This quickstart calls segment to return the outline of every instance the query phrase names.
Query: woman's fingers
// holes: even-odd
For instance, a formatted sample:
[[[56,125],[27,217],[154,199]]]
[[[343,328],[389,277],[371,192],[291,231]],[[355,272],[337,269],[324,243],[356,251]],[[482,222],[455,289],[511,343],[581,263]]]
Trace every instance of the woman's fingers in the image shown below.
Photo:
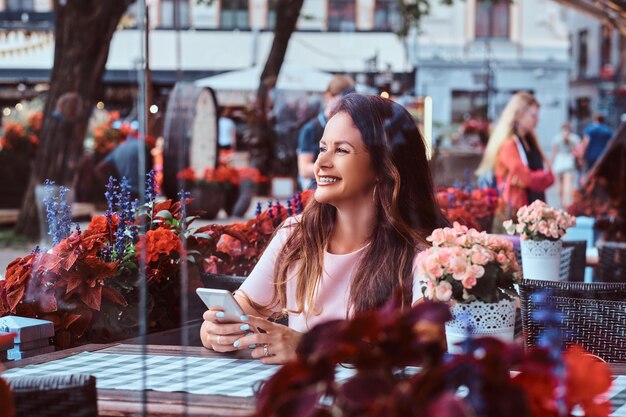
[[[284,325],[272,322],[266,319],[257,316],[249,315],[248,314],[246,323],[248,323],[252,326],[262,329],[267,332],[271,332],[275,330],[279,330],[286,327]]]
[[[219,322],[223,322],[224,318],[225,315],[223,311],[218,309],[212,309],[205,311],[203,314],[203,319],[206,321]],[[248,320],[248,315],[244,315],[240,317],[240,321],[243,322],[247,322]]]
[[[272,364],[282,364],[294,359],[296,356],[295,351],[301,335],[297,332],[283,325],[267,322],[262,319],[251,318],[250,323],[265,329],[267,333],[249,333],[234,342],[233,347],[240,350],[251,349],[251,357],[260,359],[263,363]]]

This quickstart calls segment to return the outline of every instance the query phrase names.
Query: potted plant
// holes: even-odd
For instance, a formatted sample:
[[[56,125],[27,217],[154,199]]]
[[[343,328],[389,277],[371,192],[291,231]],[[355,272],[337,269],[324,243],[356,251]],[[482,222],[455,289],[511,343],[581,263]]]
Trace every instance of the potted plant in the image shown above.
[[[224,163],[219,163],[216,169],[207,168],[202,176],[198,176],[194,168],[188,167],[178,173],[176,177],[185,181],[185,189],[189,190],[191,199],[189,210],[198,212],[199,216],[206,219],[215,219],[223,206],[226,196],[230,191],[238,187],[239,181],[237,170]]]
[[[456,187],[448,187],[439,189],[436,194],[437,201],[444,215],[452,222],[456,221],[470,228],[474,228],[480,231],[490,232],[493,220],[494,213],[499,201],[497,191],[493,188],[488,187],[478,188],[472,188],[471,186],[466,188]]]
[[[524,279],[558,280],[560,276],[560,262],[562,247],[561,237],[565,234],[567,228],[575,225],[577,219],[564,211],[550,207],[544,201],[536,200],[529,205],[520,207],[516,213],[517,223],[510,219],[502,223],[509,235],[519,234],[521,241],[522,265]]]
[[[519,296],[514,285],[520,282],[520,273],[512,243],[506,239],[468,228],[455,222],[452,227],[436,229],[427,239],[432,243],[432,247],[420,253],[417,258],[418,275],[424,297],[429,300],[443,301],[450,304],[453,319],[445,325],[449,352],[457,352],[459,348],[456,344],[465,339],[468,334],[495,336],[512,343],[515,318],[515,298]]]
[[[183,201],[156,201],[154,190],[154,173],[149,174],[145,205],[139,206],[130,196],[130,189],[124,178],[119,185],[111,178],[106,192],[109,208],[105,215],[94,216],[85,230],[71,230],[66,223],[65,215],[56,216],[57,226],[51,228],[57,235],[53,237],[55,244],[50,250],[35,249],[30,255],[16,259],[8,265],[3,283],[0,287],[0,316],[12,314],[49,320],[55,324],[55,344],[57,348],[65,348],[87,342],[106,342],[136,336],[139,324],[140,269],[143,264],[147,283],[148,331],[164,330],[179,325],[180,313],[181,269],[186,262],[193,262],[193,247],[211,238],[190,227],[194,218],[186,216]],[[192,290],[201,284],[190,278],[189,285]],[[188,241],[188,247],[183,250],[182,238]],[[140,261],[145,254],[145,263]]]

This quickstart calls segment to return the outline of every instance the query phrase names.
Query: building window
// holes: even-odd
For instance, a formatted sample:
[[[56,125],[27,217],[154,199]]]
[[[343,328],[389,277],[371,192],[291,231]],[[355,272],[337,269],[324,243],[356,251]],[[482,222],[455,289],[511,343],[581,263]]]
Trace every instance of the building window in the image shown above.
[[[578,76],[582,78],[586,76],[587,71],[588,53],[588,34],[587,30],[583,30],[578,33],[578,43],[579,47],[578,62]]]
[[[453,123],[463,123],[471,119],[481,120],[485,120],[487,115],[487,104],[488,104],[486,91],[452,91],[452,98],[451,108],[452,112],[451,117]]]
[[[374,29],[384,31],[393,31],[400,26],[400,14],[398,8],[398,0],[375,0],[374,19]]]
[[[248,0],[221,0],[220,21],[220,29],[249,29],[249,19]]]
[[[276,22],[276,0],[268,0],[268,16],[267,29],[273,30],[275,28]]]
[[[355,0],[328,0],[328,31],[337,31],[348,32],[356,30],[356,19]]]
[[[508,39],[510,36],[510,5],[507,1],[495,3],[488,1],[476,0],[475,29],[475,38],[499,38]]]
[[[185,29],[190,28],[190,8],[188,0],[161,0],[160,5],[160,28],[175,28],[176,24],[175,16],[178,12],[178,19],[179,27]]]
[[[34,0],[6,0],[6,11],[34,11]]]
[[[605,24],[601,26],[601,49],[600,47],[601,55],[600,59],[601,65],[601,69],[610,64],[611,64],[611,59],[612,37],[612,30],[610,26]]]

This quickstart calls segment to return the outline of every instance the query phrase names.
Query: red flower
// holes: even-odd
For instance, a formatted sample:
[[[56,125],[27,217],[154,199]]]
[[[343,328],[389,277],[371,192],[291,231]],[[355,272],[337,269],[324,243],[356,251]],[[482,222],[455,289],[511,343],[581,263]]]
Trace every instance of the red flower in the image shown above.
[[[137,246],[137,254],[138,258],[145,250],[146,256],[146,260],[148,263],[158,261],[161,254],[162,255],[170,256],[173,254],[181,252],[181,246],[179,237],[169,229],[160,227],[155,230],[148,231],[145,236],[142,236]]]
[[[611,371],[608,365],[588,353],[580,346],[574,345],[567,350],[564,355],[564,359],[567,371],[567,402],[570,409],[579,404],[585,412],[585,416],[590,417],[600,417],[609,416],[611,409],[610,402],[605,398],[601,401],[595,402],[597,398],[608,391],[612,383]]]
[[[177,173],[176,177],[179,179],[182,179],[186,181],[196,181],[198,178],[194,169],[190,167],[188,167]]]
[[[217,244],[216,250],[223,253],[227,254],[232,258],[240,256],[244,253],[244,245],[242,241],[228,234],[224,233],[220,238]]]

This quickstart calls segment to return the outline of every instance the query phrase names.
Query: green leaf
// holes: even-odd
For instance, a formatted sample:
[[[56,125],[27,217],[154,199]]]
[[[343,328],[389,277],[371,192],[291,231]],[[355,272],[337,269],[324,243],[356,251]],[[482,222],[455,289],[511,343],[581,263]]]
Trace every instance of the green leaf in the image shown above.
[[[167,220],[173,220],[173,217],[170,211],[166,210],[160,210],[156,215],[157,217],[161,217]]]
[[[193,237],[207,239],[211,240],[213,239],[209,234],[203,233],[197,233],[192,235],[195,236]]]
[[[195,220],[199,218],[199,216],[189,216],[187,217],[186,218],[186,222],[188,225]]]

